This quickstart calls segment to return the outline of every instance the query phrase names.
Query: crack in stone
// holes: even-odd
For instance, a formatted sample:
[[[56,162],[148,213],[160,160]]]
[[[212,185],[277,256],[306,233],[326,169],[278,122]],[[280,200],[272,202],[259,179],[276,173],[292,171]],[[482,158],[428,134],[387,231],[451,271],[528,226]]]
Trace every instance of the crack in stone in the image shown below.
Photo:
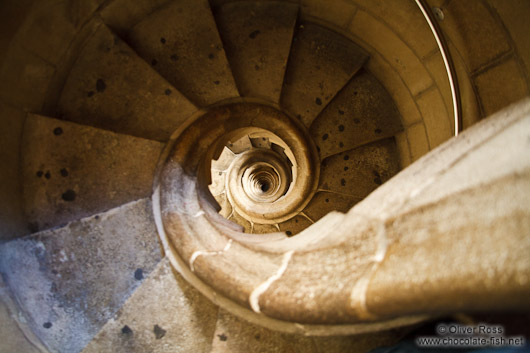
[[[270,277],[253,290],[249,297],[249,302],[252,309],[255,313],[260,313],[259,298],[272,284],[282,276],[286,269],[295,250],[287,251],[283,256],[281,265],[276,273]]]
[[[205,256],[219,255],[229,250],[231,246],[232,242],[232,239],[229,239],[227,243],[223,249],[218,251],[202,251],[204,250],[195,251],[190,258],[189,262],[189,266],[192,272],[196,271],[195,270],[194,267],[194,263],[198,257],[202,255]]]

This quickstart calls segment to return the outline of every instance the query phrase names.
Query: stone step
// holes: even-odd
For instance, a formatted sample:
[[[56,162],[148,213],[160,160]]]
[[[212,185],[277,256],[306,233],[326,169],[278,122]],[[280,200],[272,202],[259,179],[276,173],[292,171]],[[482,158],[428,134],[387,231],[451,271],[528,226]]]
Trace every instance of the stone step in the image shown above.
[[[248,150],[252,149],[253,147],[250,137],[247,135],[234,141],[229,141],[228,145],[227,146],[231,152],[232,151],[235,154],[239,154]]]
[[[353,196],[346,194],[327,191],[318,191],[313,197],[301,214],[312,222],[315,222],[329,213],[335,211],[346,213],[350,209],[357,203],[362,200],[362,198]]]
[[[100,214],[73,222],[64,227],[45,231],[0,245],[0,271],[17,300],[29,326],[51,352],[80,352],[93,337],[116,312],[161,259],[161,252],[152,213],[152,206],[149,199],[141,199]]]
[[[286,233],[288,237],[295,235],[301,231],[308,227],[322,216],[312,219],[310,219],[304,215],[303,211],[302,214],[297,215],[290,219],[279,224],[279,227],[281,231]]]
[[[101,24],[97,30],[87,42],[81,51],[69,74],[59,99],[57,107],[58,114],[61,118],[75,122],[125,134],[161,141],[167,141],[175,129],[186,119],[198,109],[191,103],[145,62],[125,43],[109,30],[105,25]]]
[[[285,77],[281,100],[281,106],[293,115],[299,118],[302,123],[308,128],[318,115],[368,59],[367,53],[361,48],[348,39],[339,34],[314,24],[308,23],[298,24],[293,42]]]
[[[314,121],[310,128],[310,133],[318,148],[321,159],[325,159],[328,156],[346,151],[362,145],[393,136],[403,130],[400,115],[391,97],[385,89],[372,74],[362,68],[352,79],[337,95]]]
[[[174,86],[194,103],[200,106],[207,106],[222,100],[239,96],[217,28],[207,0],[182,0],[171,2],[142,20],[129,31],[128,40],[132,47],[164,77]]]
[[[375,142],[347,151],[342,152],[325,159],[321,165],[321,171],[319,183],[319,190],[328,191],[339,194],[347,195],[362,199],[388,180],[399,171],[399,167],[397,155],[397,148],[393,137]]]
[[[167,258],[162,260],[143,283],[129,298],[118,312],[104,325],[100,331],[86,347],[82,353],[114,352],[119,353],[138,353],[153,352],[164,353],[211,352],[212,339],[216,325],[218,308],[183,279],[179,274],[174,272]]]
[[[159,142],[120,134],[96,128],[38,115],[28,114],[24,128],[21,153],[22,159],[23,196],[25,212],[32,232],[57,226],[151,195],[152,183],[156,165],[164,144]]]
[[[216,16],[217,23],[234,76],[240,92],[242,96],[260,98],[279,104],[283,80],[289,54],[298,12],[298,6],[290,3],[275,1],[250,1],[229,3],[221,7]]]

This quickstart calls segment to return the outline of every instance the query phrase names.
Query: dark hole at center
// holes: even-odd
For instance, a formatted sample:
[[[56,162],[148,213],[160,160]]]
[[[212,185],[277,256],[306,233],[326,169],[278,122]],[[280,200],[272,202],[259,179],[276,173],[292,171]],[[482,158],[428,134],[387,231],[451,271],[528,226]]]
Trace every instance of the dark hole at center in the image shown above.
[[[270,184],[267,182],[262,182],[261,181],[260,186],[261,191],[266,192],[270,189]]]

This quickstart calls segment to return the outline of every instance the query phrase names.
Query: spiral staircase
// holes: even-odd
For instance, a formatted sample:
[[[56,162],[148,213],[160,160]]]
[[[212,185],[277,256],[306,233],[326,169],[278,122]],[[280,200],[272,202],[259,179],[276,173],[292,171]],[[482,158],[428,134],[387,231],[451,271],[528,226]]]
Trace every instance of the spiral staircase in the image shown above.
[[[0,269],[19,316],[18,322],[36,351],[69,352],[328,352],[364,351],[398,341],[415,324],[452,310],[443,307],[433,311],[400,309],[374,316],[363,302],[359,309],[345,310],[346,294],[363,291],[379,260],[386,225],[362,209],[354,220],[346,221],[345,214],[408,164],[399,153],[395,135],[403,133],[405,122],[392,97],[371,71],[369,52],[336,29],[300,16],[299,4],[282,1],[222,1],[213,6],[206,0],[169,1],[147,12],[127,28],[111,28],[105,20],[112,3],[88,20],[70,46],[70,54],[50,89],[42,113],[28,113],[23,129],[21,157],[24,209],[32,234],[0,245]],[[352,230],[359,233],[348,239],[339,236]],[[524,254],[528,242],[526,237],[519,251]],[[526,286],[513,292],[524,297]],[[512,300],[515,307],[525,300],[516,298]],[[399,203],[406,210],[410,204]]]

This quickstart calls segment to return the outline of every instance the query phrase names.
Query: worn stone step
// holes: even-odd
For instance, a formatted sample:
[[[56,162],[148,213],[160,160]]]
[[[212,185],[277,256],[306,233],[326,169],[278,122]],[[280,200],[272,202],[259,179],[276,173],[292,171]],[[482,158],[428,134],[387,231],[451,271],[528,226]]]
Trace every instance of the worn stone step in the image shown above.
[[[347,84],[350,79],[362,66],[368,58],[367,53],[361,48],[348,39],[339,34],[314,24],[308,23],[298,24],[293,43],[285,76],[281,100],[281,106],[298,118],[308,129],[312,122],[341,89]]]
[[[32,232],[53,227],[112,208],[137,199],[150,196],[155,168],[164,144],[159,142],[121,134],[38,115],[28,114],[24,127],[21,153],[22,159],[23,198],[25,212]]]
[[[382,140],[331,156],[323,161],[321,165],[321,171],[319,183],[319,190],[324,191],[328,191],[339,194],[352,196],[360,199],[364,198],[379,186],[387,181],[399,171],[399,167],[397,155],[397,148],[393,138],[390,138]]]
[[[82,49],[69,74],[57,104],[58,114],[64,119],[79,123],[130,135],[161,141],[167,141],[174,130],[198,109],[183,96],[134,52],[130,47],[110,31],[105,25],[101,24]]]
[[[217,318],[218,308],[189,284],[177,273],[173,270],[168,260],[163,259],[144,282],[130,297],[116,314],[104,325],[100,331],[86,347],[82,353],[114,352],[119,353],[141,353],[150,352],[165,353],[210,352]]]
[[[154,268],[162,257],[152,213],[152,206],[149,199],[141,199],[97,215],[69,223],[64,227],[45,231],[0,245],[0,271],[17,300],[29,326],[51,352],[79,352],[114,314]]]
[[[258,97],[279,104],[283,80],[289,54],[298,12],[298,5],[277,1],[250,1],[229,3],[221,7],[216,15],[217,24],[240,94],[245,97]]]
[[[212,13],[207,0],[182,0],[172,2],[145,18],[132,28],[128,34],[128,39],[133,48],[156,70],[188,98],[199,106],[207,106],[222,100],[239,96]]]
[[[352,79],[337,95],[314,121],[310,128],[310,133],[318,148],[321,159],[375,141],[393,136],[403,129],[400,115],[391,97],[385,89],[372,74],[362,68]]]

